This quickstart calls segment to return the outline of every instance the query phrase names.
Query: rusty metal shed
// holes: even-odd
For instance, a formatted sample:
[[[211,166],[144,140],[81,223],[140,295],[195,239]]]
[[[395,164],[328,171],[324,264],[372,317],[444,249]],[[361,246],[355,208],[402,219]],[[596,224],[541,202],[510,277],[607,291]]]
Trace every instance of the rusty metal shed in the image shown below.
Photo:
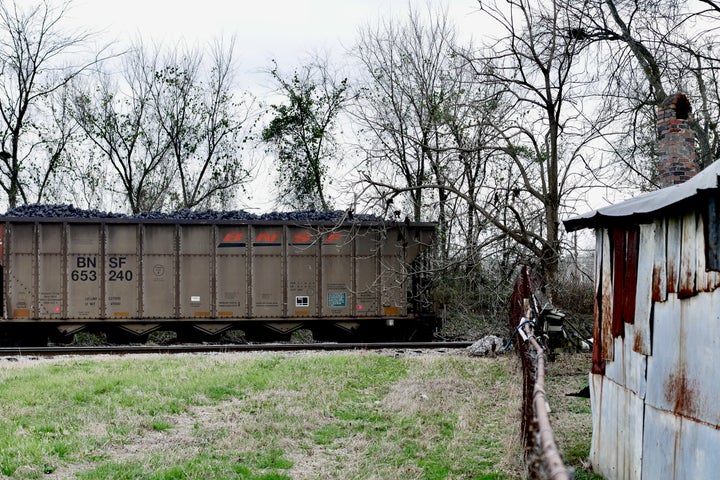
[[[590,383],[593,424],[591,459],[594,469],[608,479],[659,479],[718,478],[720,467],[720,372],[717,366],[720,348],[720,163],[716,162],[687,182],[642,195],[565,221],[566,231],[592,227],[596,230],[595,293],[595,317],[593,359]]]

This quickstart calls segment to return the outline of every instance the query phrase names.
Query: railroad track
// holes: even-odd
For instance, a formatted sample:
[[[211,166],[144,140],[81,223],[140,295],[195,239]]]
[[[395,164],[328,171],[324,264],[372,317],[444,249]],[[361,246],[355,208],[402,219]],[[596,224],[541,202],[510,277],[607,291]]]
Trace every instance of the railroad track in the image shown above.
[[[197,344],[169,345],[118,345],[96,346],[59,346],[37,347],[0,347],[0,357],[23,356],[52,356],[113,354],[117,355],[145,353],[164,354],[191,353],[214,353],[260,351],[301,351],[362,350],[397,349],[409,350],[426,349],[456,349],[469,347],[473,342],[455,342],[403,342],[381,343],[334,343],[288,344],[277,343],[259,344],[227,344],[219,345]]]

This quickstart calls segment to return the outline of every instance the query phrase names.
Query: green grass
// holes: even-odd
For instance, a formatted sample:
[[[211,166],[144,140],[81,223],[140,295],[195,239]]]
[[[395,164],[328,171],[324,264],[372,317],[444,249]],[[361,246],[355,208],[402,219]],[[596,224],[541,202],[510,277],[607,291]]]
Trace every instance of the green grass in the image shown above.
[[[458,354],[399,357],[365,353],[287,356],[272,354],[65,360],[39,361],[18,367],[0,360],[0,474],[14,479],[40,479],[49,473],[79,479],[303,479],[330,478],[511,479],[520,477],[520,449],[517,438],[519,376],[516,358],[478,359]],[[578,462],[585,453],[587,431],[574,438],[573,456]],[[589,418],[589,411],[575,414]]]
[[[581,355],[559,355],[556,361],[548,363],[547,370],[546,390],[552,406],[551,420],[560,451],[566,464],[572,466],[576,469],[576,480],[602,480],[601,476],[586,472],[583,468],[589,456],[591,444],[591,430],[592,426],[590,400],[585,398],[569,396],[565,394],[577,392],[589,384],[588,372],[590,363],[590,354]]]

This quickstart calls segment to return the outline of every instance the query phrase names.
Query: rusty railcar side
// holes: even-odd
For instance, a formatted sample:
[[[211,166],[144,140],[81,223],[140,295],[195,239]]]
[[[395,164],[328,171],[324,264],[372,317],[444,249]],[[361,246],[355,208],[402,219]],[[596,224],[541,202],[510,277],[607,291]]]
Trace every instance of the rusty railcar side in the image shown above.
[[[331,336],[334,331],[355,331],[375,327],[387,333],[387,327],[408,326],[419,320],[430,326],[435,321],[431,312],[419,312],[411,289],[410,266],[432,241],[435,225],[365,222],[343,224],[252,221],[242,223],[226,221],[158,221],[118,219],[81,219],[63,218],[34,219],[2,218],[4,324],[51,326],[66,336],[86,328],[113,327],[138,336],[169,327],[180,332],[194,331],[211,335],[237,327],[253,334],[274,332],[283,335],[307,327],[319,336]]]

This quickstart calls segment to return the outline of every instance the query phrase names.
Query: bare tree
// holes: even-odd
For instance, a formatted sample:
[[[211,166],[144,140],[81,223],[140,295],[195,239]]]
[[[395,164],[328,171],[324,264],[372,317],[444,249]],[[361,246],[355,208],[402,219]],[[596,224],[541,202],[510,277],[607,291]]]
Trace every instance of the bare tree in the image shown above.
[[[51,158],[54,162],[51,176],[45,176],[43,182],[37,181],[42,187],[38,192],[37,202],[70,203],[86,209],[112,209],[116,203],[118,193],[114,193],[116,181],[112,168],[104,155],[95,145],[77,121],[77,95],[86,79],[82,77],[71,82],[48,97],[48,111],[51,115],[45,115],[40,125],[42,137],[48,136],[47,150],[58,144]],[[37,175],[50,171],[37,168]],[[123,197],[119,204],[125,204]]]
[[[77,59],[88,58],[84,50],[92,35],[86,32],[69,32],[64,29],[62,21],[70,6],[70,2],[66,2],[57,7],[46,0],[38,2],[0,2],[0,93],[0,185],[6,194],[9,206],[14,207],[20,202],[29,202],[34,190],[36,200],[42,199],[48,181],[56,169],[67,139],[67,129],[52,136],[47,128],[38,127],[47,118],[64,112],[49,111],[45,108],[51,101],[47,98],[99,61],[99,53],[85,61]]]
[[[365,181],[376,186],[392,185],[396,187],[393,194],[387,196],[385,187],[379,189],[388,209],[401,211],[407,207],[407,218],[418,222],[431,215],[438,220],[443,256],[448,257],[450,241],[450,219],[448,190],[442,189],[426,189],[425,185],[444,183],[449,176],[452,152],[447,149],[449,135],[446,116],[451,110],[450,104],[456,100],[461,84],[454,74],[453,54],[455,46],[455,31],[445,12],[432,12],[428,6],[428,15],[425,19],[419,10],[411,8],[405,21],[387,20],[375,27],[369,26],[362,31],[354,53],[362,66],[365,78],[353,114],[361,132],[359,148],[364,158]]]
[[[211,49],[211,63],[207,72],[202,53],[185,49],[177,49],[162,59],[151,85],[152,101],[160,127],[170,143],[170,154],[174,160],[178,175],[178,193],[177,207],[184,208],[224,206],[235,193],[234,189],[247,180],[249,173],[243,166],[241,154],[243,145],[248,141],[252,101],[251,97],[240,98],[234,91],[233,68],[234,41],[224,44],[221,40],[214,43]]]
[[[508,114],[509,105],[503,97],[503,88],[487,82],[483,83],[477,72],[477,66],[467,61],[473,46],[466,46],[462,51],[455,52],[453,65],[448,74],[457,82],[452,89],[453,93],[444,106],[443,120],[447,135],[444,146],[448,153],[445,157],[449,167],[444,169],[447,183],[460,188],[467,196],[467,201],[454,196],[461,204],[453,207],[454,223],[461,234],[456,236],[462,240],[466,259],[466,269],[470,271],[479,265],[483,250],[499,238],[497,230],[482,216],[475,211],[473,204],[482,202],[496,191],[497,182],[506,182],[510,179],[497,169],[500,164],[497,158],[498,126]],[[505,194],[510,190],[503,187]]]
[[[171,143],[162,128],[153,105],[152,87],[157,69],[157,56],[149,55],[142,49],[136,49],[126,57],[122,82],[114,81],[108,73],[100,73],[96,87],[79,93],[75,100],[75,118],[87,136],[111,166],[120,182],[119,190],[127,203],[129,211],[133,213],[163,209],[170,201],[169,194],[176,171],[175,165],[170,159]]]
[[[561,249],[560,214],[563,207],[602,175],[601,159],[593,158],[589,145],[600,136],[610,120],[594,114],[584,104],[585,99],[591,100],[592,79],[584,75],[588,70],[580,54],[588,44],[583,38],[567,34],[571,28],[568,3],[563,0],[542,1],[528,0],[512,0],[501,4],[483,2],[482,9],[503,32],[501,39],[487,47],[485,55],[478,60],[478,73],[485,81],[503,87],[505,100],[511,102],[510,114],[496,125],[500,141],[496,146],[503,156],[495,158],[504,168],[504,177],[511,180],[503,187],[495,187],[491,201],[475,208],[502,232],[532,255],[552,288],[555,288]]]
[[[61,200],[67,190],[68,185],[64,183],[61,177],[66,173],[72,172],[74,166],[72,160],[76,145],[80,140],[80,129],[78,124],[74,121],[72,113],[72,83],[67,83],[38,101],[44,116],[32,122],[30,127],[36,138],[36,144],[32,148],[33,155],[27,159],[29,183],[33,186],[34,194],[33,203],[39,203],[50,200]]]
[[[720,157],[720,99],[718,95],[717,74],[720,63],[716,53],[719,45],[717,40],[718,10],[715,1],[685,2],[677,0],[622,2],[614,0],[593,0],[582,4],[585,10],[577,11],[578,3],[572,9],[575,22],[568,33],[600,47],[595,52],[594,59],[598,61],[606,89],[603,93],[607,109],[612,109],[627,135],[616,152],[621,160],[639,174],[644,181],[644,187],[656,187],[655,109],[670,94],[680,91],[687,93],[695,107],[694,122],[700,165],[706,166]]]
[[[504,33],[474,57],[459,51],[441,14],[433,19],[427,29],[413,10],[406,26],[386,24],[381,29],[364,32],[357,52],[371,80],[358,111],[359,122],[372,137],[365,151],[367,158],[378,166],[366,179],[391,198],[408,193],[414,209],[413,219],[418,220],[425,203],[423,191],[437,195],[441,232],[449,242],[450,223],[457,225],[457,216],[445,226],[449,203],[461,200],[474,220],[466,223],[472,231],[476,217],[484,227],[483,237],[471,240],[488,246],[501,241],[505,252],[515,251],[538,264],[554,288],[561,250],[560,213],[567,204],[581,196],[602,174],[602,158],[592,158],[590,143],[598,139],[610,121],[584,105],[593,83],[581,54],[588,42],[568,34],[570,26],[569,6],[563,1],[515,0],[499,3],[481,3],[487,18]],[[389,174],[383,178],[376,173],[390,164]],[[462,74],[469,64],[474,71]]]

